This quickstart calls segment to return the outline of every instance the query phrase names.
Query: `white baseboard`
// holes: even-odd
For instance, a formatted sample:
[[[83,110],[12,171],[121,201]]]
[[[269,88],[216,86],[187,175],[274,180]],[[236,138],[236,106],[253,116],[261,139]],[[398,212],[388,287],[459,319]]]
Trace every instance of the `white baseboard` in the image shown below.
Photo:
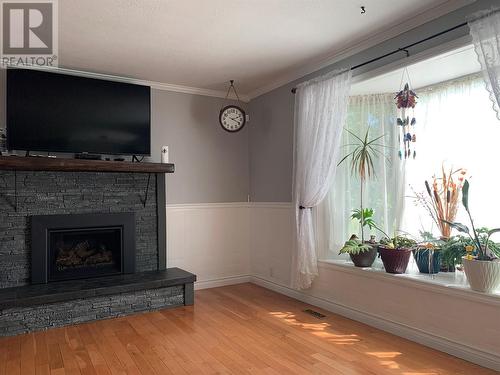
[[[227,277],[208,280],[197,281],[194,286],[195,290],[198,290],[212,288],[238,284],[251,282],[251,275],[240,275],[238,276]]]
[[[357,321],[432,348],[490,369],[500,371],[500,356],[447,339],[394,321],[388,320],[382,317],[367,313],[321,298],[315,297],[260,277],[252,276],[250,281],[255,284],[309,304],[313,305],[334,313]]]

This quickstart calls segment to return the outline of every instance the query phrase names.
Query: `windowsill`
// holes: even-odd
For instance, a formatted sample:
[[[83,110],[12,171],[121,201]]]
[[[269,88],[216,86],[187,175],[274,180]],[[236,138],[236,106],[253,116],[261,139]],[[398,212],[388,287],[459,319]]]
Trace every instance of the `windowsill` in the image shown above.
[[[394,274],[386,273],[380,265],[376,263],[373,267],[367,268],[363,268],[355,267],[352,262],[345,260],[335,260],[325,259],[319,261],[321,267],[327,268],[371,278],[396,282],[415,288],[415,287],[449,295],[455,295],[463,298],[500,306],[500,289],[492,294],[487,294],[474,291],[469,288],[465,275],[462,271],[458,271],[449,273],[440,273],[431,275],[419,273],[418,271],[408,271],[404,274]]]

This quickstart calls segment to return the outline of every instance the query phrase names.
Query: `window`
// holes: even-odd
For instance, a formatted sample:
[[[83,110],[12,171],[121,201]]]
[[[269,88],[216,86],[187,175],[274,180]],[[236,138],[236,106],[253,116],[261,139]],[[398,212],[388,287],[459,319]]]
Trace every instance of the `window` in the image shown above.
[[[397,229],[407,232],[418,238],[420,231],[427,231],[439,236],[439,232],[426,211],[414,203],[415,192],[425,192],[424,182],[440,172],[442,168],[465,168],[471,184],[470,205],[478,226],[498,227],[498,216],[493,206],[498,201],[497,192],[500,181],[497,150],[500,139],[500,124],[491,106],[472,47],[466,47],[408,67],[409,74],[419,98],[415,109],[416,127],[416,160],[401,161],[398,156],[398,128],[396,124],[397,112],[394,97],[400,86],[402,69],[353,85],[346,128],[355,134],[364,134],[368,126],[371,137],[386,134],[380,141],[386,148],[387,161],[380,158],[375,162],[376,177],[367,183],[364,195],[364,207],[374,208],[376,222],[390,235]],[[345,258],[336,254],[353,232],[359,234],[359,225],[350,220],[351,210],[359,207],[360,199],[359,180],[350,173],[349,162],[340,164],[333,188],[319,211],[321,224],[320,242],[327,251],[327,258]],[[352,135],[344,130],[343,145],[352,144]],[[467,222],[461,206],[456,221]],[[372,232],[379,238],[381,233]],[[350,146],[345,146],[344,155]]]

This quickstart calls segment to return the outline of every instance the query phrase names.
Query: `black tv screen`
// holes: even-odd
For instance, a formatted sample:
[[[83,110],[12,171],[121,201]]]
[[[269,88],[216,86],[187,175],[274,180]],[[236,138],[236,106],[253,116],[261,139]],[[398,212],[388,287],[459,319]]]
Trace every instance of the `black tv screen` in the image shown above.
[[[113,154],[124,155],[150,155],[150,88],[146,86],[28,69],[7,69],[7,147],[12,150],[76,153]]]

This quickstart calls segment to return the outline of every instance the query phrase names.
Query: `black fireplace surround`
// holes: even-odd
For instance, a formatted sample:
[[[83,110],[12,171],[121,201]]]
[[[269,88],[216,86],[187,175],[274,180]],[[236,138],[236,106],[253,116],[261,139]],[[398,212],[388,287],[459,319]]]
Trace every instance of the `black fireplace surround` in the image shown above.
[[[135,220],[134,213],[108,213],[104,214],[36,215],[31,218],[32,258],[32,283],[37,284],[55,281],[79,279],[130,273],[135,273]]]

